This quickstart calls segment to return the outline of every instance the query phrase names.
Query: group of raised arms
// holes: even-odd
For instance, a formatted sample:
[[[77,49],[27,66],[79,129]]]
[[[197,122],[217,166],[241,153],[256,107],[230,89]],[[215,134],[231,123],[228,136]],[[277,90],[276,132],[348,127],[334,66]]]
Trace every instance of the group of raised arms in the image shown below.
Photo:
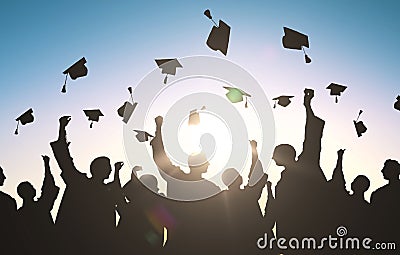
[[[209,165],[203,153],[189,156],[190,173],[186,173],[172,163],[164,149],[162,133],[163,117],[156,117],[156,134],[151,143],[153,157],[161,176],[167,183],[167,197],[159,192],[157,177],[145,173],[138,178],[141,167],[134,167],[129,181],[122,186],[119,177],[119,172],[123,165],[122,161],[115,163],[113,168],[109,158],[104,156],[96,158],[90,164],[90,177],[77,169],[70,154],[66,128],[71,120],[69,116],[60,117],[58,139],[50,144],[66,187],[55,219],[50,214],[60,190],[55,183],[50,167],[48,156],[42,156],[44,164],[44,178],[40,197],[35,201],[36,190],[28,181],[18,184],[17,192],[24,202],[18,210],[15,199],[0,191],[0,254],[59,254],[63,255],[108,254],[177,254],[209,254],[214,255],[233,254],[379,254],[377,250],[357,249],[333,249],[323,244],[326,237],[357,237],[362,242],[363,238],[372,238],[371,249],[379,242],[400,244],[399,224],[400,164],[395,160],[387,159],[381,172],[388,183],[372,193],[370,202],[365,201],[365,192],[369,189],[370,181],[365,175],[358,175],[351,184],[351,192],[347,192],[342,166],[345,149],[337,151],[337,164],[331,180],[327,180],[320,166],[321,142],[325,121],[315,115],[310,104],[315,92],[311,89],[304,89],[304,104],[306,111],[305,135],[302,152],[297,156],[294,148],[288,144],[277,145],[273,153],[273,161],[284,169],[274,191],[258,157],[256,141],[250,141],[252,160],[248,183],[243,188],[243,178],[235,168],[223,170],[222,181],[227,186],[224,190],[209,180],[202,178]],[[259,200],[264,188],[267,193],[267,202],[260,206]],[[4,184],[6,177],[0,167],[0,187]],[[346,227],[346,234],[338,233],[339,227]],[[112,182],[104,183],[113,172]],[[304,239],[309,243],[304,248]],[[309,238],[314,238],[316,243],[311,242]]]

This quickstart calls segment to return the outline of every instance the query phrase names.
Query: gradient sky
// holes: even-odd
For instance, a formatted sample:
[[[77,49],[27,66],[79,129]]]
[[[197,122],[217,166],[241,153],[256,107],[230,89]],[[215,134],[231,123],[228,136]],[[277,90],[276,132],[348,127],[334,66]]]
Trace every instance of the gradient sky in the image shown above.
[[[73,119],[68,130],[68,139],[72,141],[71,150],[78,169],[85,171],[95,156],[106,155],[113,161],[125,160],[122,137],[123,124],[115,111],[127,97],[126,87],[134,86],[155,67],[154,59],[203,55],[223,57],[240,65],[257,79],[270,99],[281,94],[295,95],[291,106],[275,109],[276,143],[290,143],[300,152],[304,134],[305,112],[301,102],[304,87],[314,88],[316,95],[313,104],[316,114],[326,120],[321,157],[321,164],[329,180],[336,162],[336,151],[341,148],[347,148],[344,161],[344,172],[348,185],[359,174],[365,174],[372,180],[369,193],[385,183],[380,172],[386,158],[400,159],[399,144],[400,112],[393,109],[396,96],[400,94],[398,63],[400,55],[397,50],[400,39],[399,26],[400,3],[396,1],[347,1],[343,0],[311,1],[239,1],[232,3],[225,1],[3,1],[0,6],[0,30],[1,34],[0,61],[0,120],[0,138],[1,150],[0,163],[8,178],[2,190],[17,198],[16,187],[20,181],[29,180],[39,191],[43,175],[41,154],[48,154],[53,159],[51,165],[59,185],[63,186],[49,143],[57,138],[58,118],[64,114],[72,115]],[[212,24],[202,13],[209,8],[215,20],[222,19],[232,27],[229,49],[226,57],[208,48],[205,43]],[[282,49],[283,25],[310,35],[310,47],[307,51],[313,62],[309,65],[304,64],[302,52]],[[63,71],[83,56],[87,57],[88,77],[68,82],[68,94],[59,93],[64,80]],[[20,126],[20,135],[14,136],[15,118],[32,106],[36,121],[28,126]],[[336,105],[325,88],[331,82],[344,84],[349,87]],[[105,115],[91,130],[82,110],[88,108],[100,108]],[[361,118],[368,127],[367,133],[361,138],[357,138],[352,122],[360,109],[365,110]],[[268,171],[275,183],[279,177],[279,169],[272,164]],[[124,168],[124,175],[129,176],[129,169]],[[272,105],[272,101],[264,103]]]

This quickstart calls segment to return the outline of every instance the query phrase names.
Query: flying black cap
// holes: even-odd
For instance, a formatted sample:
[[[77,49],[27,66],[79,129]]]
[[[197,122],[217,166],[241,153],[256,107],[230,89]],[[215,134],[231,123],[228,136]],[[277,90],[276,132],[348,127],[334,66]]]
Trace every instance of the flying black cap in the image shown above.
[[[89,121],[91,121],[90,126],[91,129],[93,127],[93,123],[94,121],[97,122],[99,121],[100,116],[104,116],[102,112],[98,109],[95,109],[91,110],[83,110],[85,114],[88,118]]]
[[[155,59],[155,61],[160,69],[162,70],[162,74],[166,74],[166,76],[164,79],[164,84],[166,84],[168,75],[175,75],[176,73],[176,68],[181,68],[183,67],[177,59],[176,58],[174,59]]]
[[[15,119],[17,121],[17,125],[16,129],[14,133],[16,135],[18,135],[19,122],[20,123],[23,125],[30,123],[32,123],[34,121],[33,110],[31,107],[30,109],[23,113],[22,115]]]
[[[228,48],[229,43],[230,31],[231,27],[221,20],[219,20],[219,26],[213,19],[211,13],[209,9],[208,9],[204,11],[204,15],[211,20],[214,24],[206,42],[207,46],[213,50],[216,51],[218,50],[226,56]]]
[[[117,112],[119,116],[123,118],[123,121],[126,125],[127,124],[135,109],[138,103],[136,102],[134,102],[132,93],[132,87],[128,87],[128,90],[130,94],[130,98],[132,102],[127,101],[123,103],[123,105],[122,106],[118,108]]]
[[[364,111],[360,110],[357,118],[354,122],[353,120],[354,126],[355,126],[358,137],[361,137],[367,130],[367,128],[362,121],[358,121],[358,120],[360,116],[363,112]]]
[[[86,59],[83,57],[75,63],[62,73],[66,75],[65,79],[64,84],[62,88],[62,93],[66,93],[66,85],[68,74],[72,80],[74,80],[80,77],[83,77],[87,75],[88,71],[87,66],[86,68],[85,63],[87,63]]]
[[[337,104],[338,102],[338,96],[341,96],[341,93],[345,91],[347,87],[347,86],[342,85],[334,83],[330,83],[332,84],[328,85],[326,89],[329,89],[330,91],[330,95],[332,95],[336,96],[335,101]]]
[[[145,131],[137,130],[133,130],[137,133],[136,136],[137,140],[140,142],[144,142],[149,140],[151,138],[149,137],[154,137],[154,136]]]
[[[282,39],[283,46],[288,49],[303,50],[306,64],[311,62],[311,60],[306,53],[304,49],[304,47],[310,48],[309,47],[309,43],[308,36],[292,29],[285,27],[284,28],[284,35]]]
[[[291,103],[290,99],[294,97],[295,96],[288,96],[282,95],[284,96],[280,96],[272,99],[275,100],[274,108],[276,108],[276,104],[277,104],[284,107],[288,106]]]

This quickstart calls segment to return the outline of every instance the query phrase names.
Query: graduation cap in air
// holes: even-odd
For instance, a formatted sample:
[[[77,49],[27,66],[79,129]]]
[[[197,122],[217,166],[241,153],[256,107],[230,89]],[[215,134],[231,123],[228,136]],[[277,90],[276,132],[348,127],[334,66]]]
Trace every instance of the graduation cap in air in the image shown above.
[[[104,116],[102,112],[98,109],[95,109],[91,110],[83,110],[85,114],[88,118],[89,121],[91,121],[90,124],[90,128],[94,127],[93,126],[93,123],[94,121],[97,122],[99,121],[100,116]]]
[[[30,123],[32,123],[34,121],[33,110],[31,107],[30,109],[23,113],[22,115],[15,119],[17,121],[17,125],[16,129],[14,133],[16,135],[18,135],[19,122],[20,123],[23,125]]]
[[[336,96],[335,101],[337,104],[338,102],[338,96],[341,96],[341,93],[345,91],[347,87],[343,85],[332,83],[325,88],[330,90],[330,95],[332,95]]]
[[[400,111],[400,95],[398,95],[396,99],[398,101],[394,103],[394,108]]]
[[[196,109],[192,110],[191,109],[189,116],[189,125],[198,125],[200,122],[200,118],[199,111]],[[204,105],[200,110],[204,110],[206,109]]]
[[[290,99],[294,97],[295,96],[287,96],[283,95],[285,96],[280,96],[272,99],[275,100],[274,107],[272,108],[276,108],[276,104],[277,104],[284,107],[288,106],[291,102]]]
[[[75,63],[63,72],[66,76],[65,75],[65,80],[61,91],[62,93],[66,93],[66,85],[68,74],[69,74],[71,79],[74,80],[80,77],[83,77],[87,75],[88,71],[87,67],[85,66],[86,60],[83,56],[82,58]]]
[[[289,28],[285,27],[284,28],[284,35],[282,39],[283,47],[289,49],[302,50],[304,54],[306,63],[311,63],[311,60],[306,53],[304,47],[310,48],[309,47],[309,45],[308,36]]]
[[[225,55],[227,54],[228,47],[229,43],[230,31],[231,27],[221,20],[219,20],[219,25],[213,20],[211,15],[210,10],[207,9],[204,13],[204,15],[208,17],[214,24],[206,42],[207,46],[213,50],[216,51],[218,50]]]
[[[365,133],[367,130],[367,128],[362,121],[358,121],[358,120],[360,116],[363,112],[364,111],[360,110],[358,116],[356,120],[354,121],[353,122],[355,126],[358,137],[361,137],[363,133]]]
[[[136,107],[138,103],[136,102],[134,102],[132,93],[132,87],[128,87],[128,90],[130,94],[130,98],[132,102],[126,101],[122,106],[118,108],[117,112],[119,116],[123,118],[123,122],[127,124]]]
[[[251,97],[251,95],[238,88],[230,87],[224,87],[226,86],[222,87],[227,90],[226,96],[230,102],[235,103],[243,101],[243,97],[245,97],[246,101],[245,105],[246,109],[248,107],[247,100],[248,97]]]
[[[144,142],[149,140],[151,138],[149,137],[154,137],[154,136],[145,131],[137,130],[133,130],[137,133],[136,136],[137,140],[140,142]]]
[[[166,74],[166,75],[164,79],[164,84],[166,84],[167,83],[168,75],[175,75],[176,73],[176,68],[181,68],[183,67],[177,59],[176,58],[174,59],[156,59],[155,61],[160,69],[162,69],[162,74]]]

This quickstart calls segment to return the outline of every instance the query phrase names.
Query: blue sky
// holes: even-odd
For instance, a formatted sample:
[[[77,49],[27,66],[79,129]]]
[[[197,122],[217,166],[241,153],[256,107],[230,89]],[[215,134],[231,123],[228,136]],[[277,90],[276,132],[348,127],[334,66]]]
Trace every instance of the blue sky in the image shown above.
[[[48,143],[56,138],[58,118],[66,113],[73,116],[69,137],[76,155],[76,164],[83,170],[87,169],[91,160],[98,155],[107,154],[113,161],[124,160],[122,142],[122,123],[114,112],[127,97],[126,87],[135,85],[148,73],[155,68],[154,58],[206,55],[222,57],[237,63],[254,75],[270,98],[286,92],[295,95],[292,107],[276,109],[277,143],[288,142],[301,149],[304,120],[301,100],[302,90],[306,87],[315,88],[317,112],[327,120],[322,157],[327,176],[333,171],[336,150],[343,146],[349,149],[346,177],[351,181],[358,172],[370,176],[374,189],[383,184],[379,171],[386,158],[399,159],[400,138],[396,133],[400,124],[400,112],[393,110],[393,104],[400,91],[398,81],[399,53],[397,49],[400,37],[398,16],[400,4],[396,1],[240,1],[232,3],[225,1],[102,1],[2,1],[0,11],[1,46],[0,51],[0,116],[2,123],[0,130],[1,155],[0,162],[8,177],[4,190],[16,197],[16,185],[22,180],[31,180],[39,189],[42,176],[40,154],[51,154]],[[232,27],[229,49],[226,57],[209,49],[204,43],[213,24],[202,14],[209,7],[215,20],[222,19]],[[305,66],[301,53],[283,49],[281,42],[284,25],[310,35],[310,48],[306,50],[314,62]],[[89,76],[69,82],[67,95],[60,92],[64,77],[61,72],[83,56],[88,60]],[[34,108],[36,120],[34,124],[21,127],[19,136],[14,136],[15,118],[30,107]],[[100,107],[106,115],[91,131],[81,109]],[[349,88],[340,99],[340,103],[335,105],[325,88],[331,82],[347,84]],[[360,139],[354,137],[352,119],[356,118],[359,109],[366,111],[362,117],[369,129],[366,135]],[[59,173],[57,165],[52,162],[55,175]],[[365,155],[375,155],[368,161],[364,161]],[[288,126],[299,127],[295,130],[288,130]]]

